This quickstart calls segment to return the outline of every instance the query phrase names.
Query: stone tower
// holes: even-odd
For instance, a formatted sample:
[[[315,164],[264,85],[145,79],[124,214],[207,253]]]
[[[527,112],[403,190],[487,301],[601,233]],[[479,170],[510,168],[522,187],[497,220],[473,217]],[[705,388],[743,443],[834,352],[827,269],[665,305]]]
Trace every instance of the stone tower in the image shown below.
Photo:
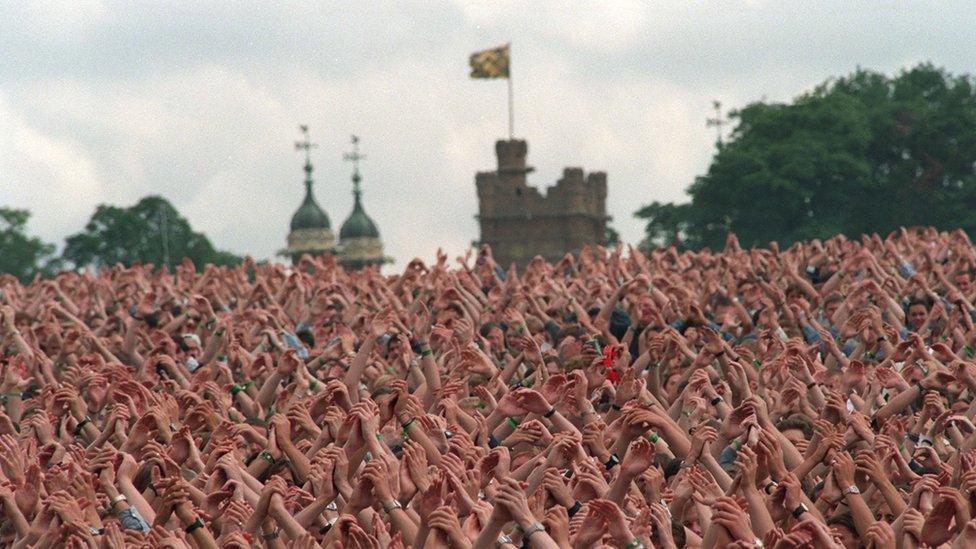
[[[290,230],[287,239],[288,248],[280,251],[279,255],[290,257],[293,263],[297,264],[303,254],[321,255],[327,253],[333,253],[335,248],[335,241],[328,216],[318,204],[314,197],[312,173],[313,169],[310,159],[310,149],[317,146],[309,141],[307,126],[301,126],[304,138],[302,142],[296,142],[296,149],[305,150],[305,197],[302,203],[291,219]]]
[[[527,185],[526,175],[534,170],[526,164],[527,142],[523,140],[498,140],[495,146],[498,166],[496,171],[480,172],[475,176],[479,203],[480,243],[490,245],[496,261],[505,268],[513,262],[522,267],[538,254],[550,261],[558,261],[567,252],[577,253],[586,244],[604,244],[606,225],[610,218],[606,214],[607,183],[605,172],[595,172],[585,175],[581,168],[565,168],[562,178],[543,195],[535,188]]]

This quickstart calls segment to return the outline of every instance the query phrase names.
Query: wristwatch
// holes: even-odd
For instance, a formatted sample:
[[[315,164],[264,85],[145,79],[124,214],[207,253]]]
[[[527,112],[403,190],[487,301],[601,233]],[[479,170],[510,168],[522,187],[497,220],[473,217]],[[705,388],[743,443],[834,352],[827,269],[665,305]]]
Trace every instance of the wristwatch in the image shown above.
[[[808,507],[804,503],[800,503],[792,512],[793,518],[798,520],[803,514],[809,511]]]
[[[522,539],[527,541],[531,536],[531,535],[540,531],[544,531],[545,527],[539,522],[534,522],[523,530]]]
[[[852,485],[842,491],[842,496],[846,496],[850,494],[860,494],[861,492],[857,486],[856,485]]]
[[[127,498],[124,494],[119,494],[111,499],[111,503],[110,507],[114,509],[114,508],[118,503],[123,502],[127,502]]]
[[[497,539],[496,543],[496,547],[500,547],[506,544],[514,544],[512,539],[509,535],[501,534]]]
[[[402,504],[398,500],[394,499],[394,500],[382,504],[384,510],[388,513],[395,509],[402,509]]]

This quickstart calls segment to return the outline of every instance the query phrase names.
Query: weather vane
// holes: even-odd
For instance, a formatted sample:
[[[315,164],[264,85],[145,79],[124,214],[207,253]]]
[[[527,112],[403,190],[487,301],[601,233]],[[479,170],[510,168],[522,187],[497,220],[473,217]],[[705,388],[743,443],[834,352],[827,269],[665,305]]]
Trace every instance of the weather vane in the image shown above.
[[[716,100],[713,103],[713,107],[715,111],[715,118],[706,118],[706,127],[715,127],[717,132],[717,144],[720,145],[723,143],[723,126],[728,122],[722,115],[722,105],[720,101]]]
[[[359,138],[355,135],[350,136],[353,149],[351,153],[346,153],[342,156],[344,160],[353,162],[354,169],[353,178],[354,184],[358,193],[358,186],[360,178],[359,169],[359,161],[364,159],[367,157],[359,152]]]
[[[304,150],[306,159],[306,171],[310,171],[311,167],[310,156],[310,150],[313,148],[317,148],[318,144],[311,142],[309,136],[308,125],[300,125],[299,128],[303,135],[303,141],[295,141],[295,150]]]

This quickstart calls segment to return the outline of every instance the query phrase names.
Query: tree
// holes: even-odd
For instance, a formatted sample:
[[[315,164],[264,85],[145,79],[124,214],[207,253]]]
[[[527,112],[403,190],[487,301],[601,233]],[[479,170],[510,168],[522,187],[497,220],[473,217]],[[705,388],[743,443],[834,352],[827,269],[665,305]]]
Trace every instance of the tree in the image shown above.
[[[30,211],[0,207],[0,274],[11,274],[26,283],[38,273],[47,274],[52,274],[58,270],[58,259],[54,256],[55,246],[44,242],[36,237],[28,237],[25,233],[26,225],[30,215]]]
[[[172,268],[187,257],[200,269],[207,263],[222,265],[237,263],[241,259],[230,253],[215,249],[206,236],[193,231],[188,221],[164,198],[157,196],[147,196],[131,207],[123,208],[107,205],[99,205],[83,231],[67,238],[63,257],[78,267],[121,264],[130,265],[135,262],[150,263],[159,266],[166,265]]]
[[[721,248],[728,231],[735,232],[743,245],[763,245],[774,239],[781,244],[839,234],[885,233],[904,225],[932,225],[942,228],[961,227],[976,236],[976,88],[971,77],[954,75],[925,63],[890,77],[861,69],[843,78],[827,81],[788,104],[753,103],[730,115],[736,125],[729,139],[718,149],[710,168],[687,189],[692,202],[680,205],[652,203],[635,214],[647,221],[648,241],[659,241],[663,234],[680,234],[688,246]]]

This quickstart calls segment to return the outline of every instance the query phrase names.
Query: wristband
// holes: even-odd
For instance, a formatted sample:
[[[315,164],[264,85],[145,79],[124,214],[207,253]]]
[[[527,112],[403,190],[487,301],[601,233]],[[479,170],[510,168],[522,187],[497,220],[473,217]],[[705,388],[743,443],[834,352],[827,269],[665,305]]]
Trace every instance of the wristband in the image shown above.
[[[246,390],[250,388],[256,384],[253,380],[249,380],[247,381],[241,385],[242,390]]]
[[[489,434],[488,442],[489,448],[493,449],[499,446],[500,442],[492,433],[490,436]]]
[[[610,470],[620,462],[619,458],[614,452],[604,465],[607,470]]]
[[[91,416],[86,416],[78,425],[75,430],[74,435],[76,437],[80,437],[83,429],[86,425],[92,422]]]
[[[714,406],[724,401],[724,398],[720,395],[717,396],[711,400],[711,405]]]
[[[634,538],[632,541],[625,546],[625,549],[642,549],[644,546],[642,542],[641,542],[639,538]]]
[[[554,406],[542,416],[546,418],[551,418],[556,412],[556,407]]]
[[[507,417],[506,420],[509,425],[514,429],[518,427],[519,426],[519,422],[515,419],[512,417]]]
[[[659,439],[659,435],[655,434],[657,433],[652,432],[647,437],[649,441],[655,444],[657,443]]]
[[[567,508],[567,512],[569,517],[573,517],[582,507],[582,503],[577,499],[571,507]]]
[[[801,502],[798,507],[796,507],[792,512],[793,518],[798,520],[803,514],[809,511],[806,505]]]
[[[313,391],[317,386],[318,382],[318,380],[314,378],[312,378],[309,383],[309,391]]]
[[[259,455],[259,457],[267,462],[272,465],[274,465],[276,461],[275,459],[270,452],[266,451],[262,451]]]
[[[432,355],[433,353],[432,349],[428,348],[428,349],[421,350],[421,357],[427,357]]]
[[[275,528],[272,532],[268,533],[262,532],[261,537],[265,540],[271,541],[272,540],[278,539],[280,534],[281,530],[280,528]]]
[[[401,439],[405,441],[409,438],[409,428],[415,423],[415,419],[411,419],[406,422],[402,424],[403,429],[401,433]]]
[[[190,535],[194,531],[204,526],[203,520],[199,517],[197,517],[196,520],[185,528],[185,532]]]
[[[232,396],[236,396],[237,394],[243,390],[243,389],[244,388],[237,384],[233,384],[230,388],[230,392]]]

